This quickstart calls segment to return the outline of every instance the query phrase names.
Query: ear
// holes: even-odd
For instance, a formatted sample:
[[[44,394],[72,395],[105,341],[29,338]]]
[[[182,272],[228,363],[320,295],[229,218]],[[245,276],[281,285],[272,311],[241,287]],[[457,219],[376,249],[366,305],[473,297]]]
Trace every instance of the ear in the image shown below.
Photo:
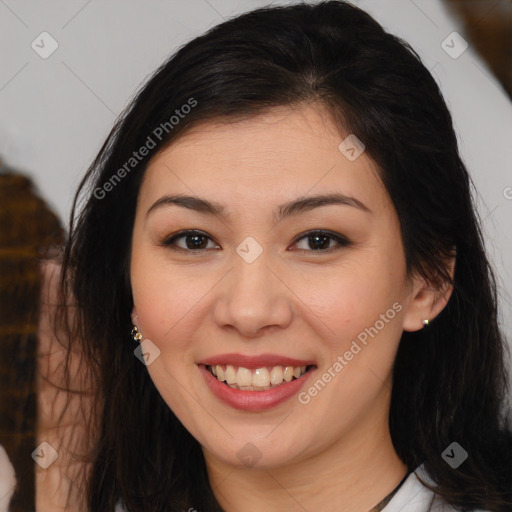
[[[453,291],[453,285],[446,281],[440,284],[436,285],[420,276],[416,276],[412,278],[412,291],[409,297],[409,302],[407,310],[403,318],[403,330],[411,332],[418,331],[424,327],[423,321],[427,320],[430,322],[442,311],[448,302]],[[453,282],[455,263],[455,256],[449,262],[450,276]]]

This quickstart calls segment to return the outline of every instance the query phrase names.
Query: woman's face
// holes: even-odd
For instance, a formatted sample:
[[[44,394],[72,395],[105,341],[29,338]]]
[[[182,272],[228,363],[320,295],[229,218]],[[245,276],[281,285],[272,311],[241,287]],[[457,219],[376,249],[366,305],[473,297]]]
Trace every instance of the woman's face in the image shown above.
[[[197,127],[151,159],[140,190],[132,241],[131,278],[134,301],[133,318],[143,336],[143,352],[149,354],[147,370],[162,397],[191,434],[200,442],[207,456],[229,465],[275,467],[304,460],[333,446],[386,430],[392,365],[405,323],[421,328],[421,320],[411,313],[412,284],[406,276],[404,254],[396,212],[368,157],[351,150],[350,140],[339,150],[342,138],[322,110],[310,106],[299,109],[277,108],[270,114],[231,124],[207,124]],[[329,200],[314,200],[319,196],[329,196]]]

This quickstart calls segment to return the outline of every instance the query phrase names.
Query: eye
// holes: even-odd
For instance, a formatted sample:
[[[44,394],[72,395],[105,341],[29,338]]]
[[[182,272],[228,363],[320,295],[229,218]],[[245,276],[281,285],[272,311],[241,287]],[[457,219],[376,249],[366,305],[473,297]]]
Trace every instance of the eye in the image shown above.
[[[198,251],[207,249],[208,244],[207,239],[212,240],[206,233],[195,230],[186,230],[173,235],[169,238],[165,239],[162,243],[163,246],[171,248],[173,250],[189,252],[192,251]],[[184,247],[177,244],[176,241],[184,238],[185,243]],[[214,248],[221,248],[217,244]]]
[[[295,240],[293,246],[304,240],[308,247],[298,249],[308,252],[331,252],[340,248],[352,244],[347,238],[339,234],[332,233],[327,231],[315,230],[304,234]],[[192,252],[197,252],[209,249],[220,249],[219,244],[214,244],[214,247],[208,247],[208,241],[213,241],[210,236],[203,232],[196,230],[186,230],[175,234],[163,241],[161,245],[177,251]],[[176,242],[183,239],[185,245],[180,245]],[[337,245],[331,246],[332,241]]]
[[[305,240],[305,245],[314,250],[299,248],[299,250],[305,250],[309,252],[331,252],[340,248],[341,247],[346,247],[352,243],[344,236],[326,231],[316,230],[318,231],[311,231],[303,235],[294,242],[295,245],[302,240]],[[330,245],[333,240],[337,244],[334,247]]]

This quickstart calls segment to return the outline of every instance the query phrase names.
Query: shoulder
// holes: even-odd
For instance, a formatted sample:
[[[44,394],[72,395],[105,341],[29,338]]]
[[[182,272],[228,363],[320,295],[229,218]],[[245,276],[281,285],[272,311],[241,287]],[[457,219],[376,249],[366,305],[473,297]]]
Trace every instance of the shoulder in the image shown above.
[[[432,491],[423,485],[419,479],[420,478],[424,481],[430,484],[435,484],[421,464],[413,473],[411,473],[394,497],[381,512],[429,512],[429,510],[433,512],[460,512],[460,510],[455,508],[448,504]],[[472,512],[489,512],[484,510],[476,510]]]
[[[9,503],[14,493],[16,485],[16,481],[14,468],[4,448],[0,444],[0,512],[8,512],[9,508]]]

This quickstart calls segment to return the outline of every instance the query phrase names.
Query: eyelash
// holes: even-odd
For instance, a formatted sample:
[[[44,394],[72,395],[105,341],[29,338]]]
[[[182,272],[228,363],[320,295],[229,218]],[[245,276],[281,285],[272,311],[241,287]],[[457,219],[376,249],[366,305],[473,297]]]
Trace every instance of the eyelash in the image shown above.
[[[324,254],[332,252],[351,245],[352,242],[342,235],[323,230],[313,230],[300,234],[293,243],[293,245],[306,238],[317,235],[324,236],[338,242],[338,247],[331,247],[327,249],[310,250],[302,249],[299,251]],[[161,244],[161,245],[174,251],[188,253],[200,253],[208,249],[186,249],[176,246],[176,240],[192,235],[197,235],[211,239],[206,233],[196,230],[184,230],[173,235],[165,239]]]

